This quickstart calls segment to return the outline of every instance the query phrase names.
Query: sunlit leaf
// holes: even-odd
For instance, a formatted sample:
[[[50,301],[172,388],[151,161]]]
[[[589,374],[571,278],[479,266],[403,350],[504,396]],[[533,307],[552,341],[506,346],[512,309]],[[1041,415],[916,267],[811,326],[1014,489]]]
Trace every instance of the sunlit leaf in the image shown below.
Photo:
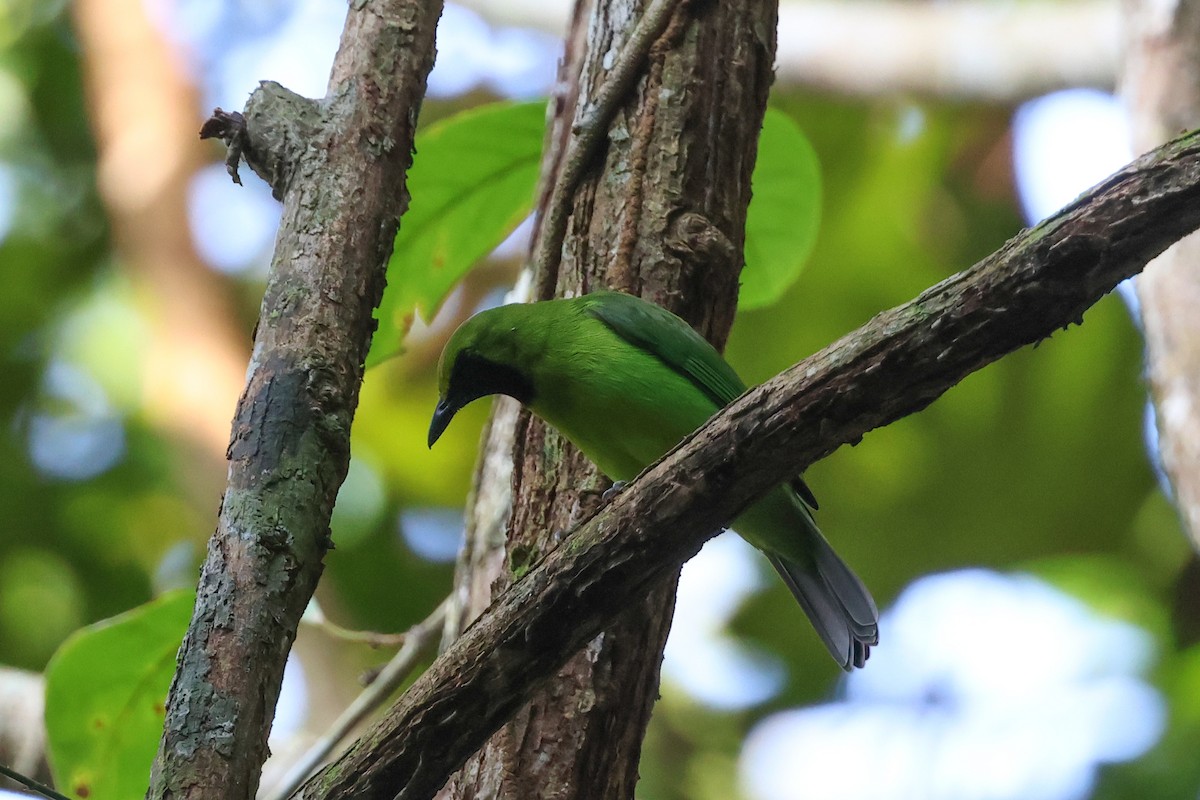
[[[738,304],[744,309],[768,305],[776,301],[798,277],[815,243],[820,218],[821,194],[819,162],[811,144],[793,120],[785,113],[769,108],[765,116],[752,183],[753,198],[748,209],[745,250],[745,262]]]
[[[388,288],[379,312],[380,323],[368,363],[372,365],[396,353],[417,309],[430,317],[457,281],[511,232],[531,210],[545,120],[544,102],[515,104],[499,103],[463,112],[430,127],[417,138],[417,156],[407,178],[412,203],[402,222],[388,270]],[[746,265],[738,304],[745,309],[773,303],[797,277],[813,247],[820,215],[820,183],[818,162],[811,144],[788,115],[769,108],[761,136],[746,235]]]
[[[193,592],[175,592],[128,612],[77,631],[64,642],[46,669],[46,722],[50,757],[56,785],[67,795],[91,800],[123,800],[144,795],[163,724],[164,706],[178,650],[194,604]]]
[[[368,363],[373,364],[395,354],[417,308],[428,319],[458,280],[502,241],[531,211],[545,124],[545,102],[499,103],[469,110],[435,124],[417,136],[415,161],[407,176],[412,205],[402,219],[388,271],[388,288],[379,312],[379,327]]]

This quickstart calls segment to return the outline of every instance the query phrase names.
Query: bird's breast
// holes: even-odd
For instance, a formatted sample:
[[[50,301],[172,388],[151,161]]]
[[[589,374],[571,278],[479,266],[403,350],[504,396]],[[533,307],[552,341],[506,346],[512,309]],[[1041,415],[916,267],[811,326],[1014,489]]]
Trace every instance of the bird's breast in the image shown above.
[[[651,356],[638,353],[636,358],[626,358],[621,366],[597,370],[585,370],[591,377],[582,380],[574,369],[547,375],[547,386],[539,387],[538,398],[531,409],[572,441],[612,480],[629,480],[659,458],[708,419],[716,410],[715,405],[689,381]]]

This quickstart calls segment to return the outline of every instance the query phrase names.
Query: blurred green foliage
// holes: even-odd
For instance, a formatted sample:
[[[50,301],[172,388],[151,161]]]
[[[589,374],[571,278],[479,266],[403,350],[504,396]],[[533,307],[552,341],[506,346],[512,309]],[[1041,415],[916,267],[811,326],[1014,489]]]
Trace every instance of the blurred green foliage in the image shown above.
[[[121,615],[75,632],[60,648],[46,670],[46,718],[50,755],[57,787],[77,798],[125,798],[143,795],[164,719],[164,701],[174,671],[175,657],[196,599],[193,591],[176,591]]]
[[[139,337],[145,336],[95,186],[96,155],[81,87],[80,53],[67,20],[25,2],[0,13],[0,258],[6,283],[0,295],[0,592],[0,662],[39,670],[71,631],[149,600],[158,589],[192,581],[219,502],[194,484],[220,480],[219,469],[202,475],[192,446],[151,425],[138,407]],[[1189,553],[1173,511],[1156,487],[1142,444],[1143,404],[1139,337],[1120,301],[1109,297],[1088,313],[1085,322],[970,376],[925,412],[868,435],[858,447],[844,449],[810,469],[808,481],[821,500],[820,524],[885,604],[920,574],[967,565],[1036,571],[1088,601],[1146,626],[1160,643],[1161,659],[1154,676],[1171,709],[1167,738],[1144,759],[1106,771],[1097,795],[1106,798],[1194,798],[1200,772],[1193,745],[1200,730],[1200,652],[1175,645],[1170,618],[1176,579]],[[988,253],[1019,229],[1009,161],[1009,109],[900,98],[854,101],[780,90],[772,101],[800,125],[818,157],[824,182],[821,222],[806,270],[775,304],[740,313],[729,344],[729,358],[748,381],[758,382]],[[450,586],[451,565],[422,559],[403,535],[402,510],[460,506],[466,498],[485,404],[467,409],[432,453],[424,446],[425,430],[436,393],[428,350],[414,350],[369,372],[353,432],[354,464],[333,524],[335,542],[319,593],[325,611],[345,625],[397,631],[427,615]],[[706,708],[667,684],[646,745],[640,794],[646,800],[738,797],[734,767],[740,740],[750,724],[775,708],[827,698],[838,676],[781,584],[769,582],[738,613],[733,632],[783,660],[790,676],[784,693],[763,706],[730,714]],[[38,465],[31,448],[37,418],[68,419],[83,412],[51,390],[47,377],[55,364],[67,364],[96,385],[122,430],[121,449],[99,473],[70,478]],[[260,291],[253,279],[225,278],[239,294]],[[422,113],[427,123],[446,110],[430,101]],[[353,657],[364,664],[382,658],[360,649]],[[16,201],[3,204],[3,187],[10,186]],[[253,311],[236,323],[250,331]]]
[[[541,145],[545,123],[545,102],[499,103],[468,110],[433,124],[419,133],[414,147],[418,154],[406,178],[411,200],[399,230],[388,272],[388,289],[376,315],[379,325],[368,361],[372,365],[398,352],[417,308],[429,319],[452,287],[477,263],[496,247],[531,212],[540,163]]]
[[[739,289],[738,308],[744,310],[773,304],[795,282],[808,259],[816,240],[821,216],[821,177],[819,160],[811,144],[791,117],[775,108],[768,108],[765,114],[752,180],[752,198],[747,211],[744,262]]]
[[[502,102],[471,109],[438,121],[418,134],[415,148],[419,154],[409,172],[406,186],[413,198],[396,237],[393,256],[388,267],[388,287],[376,316],[379,323],[367,364],[372,366],[400,352],[402,340],[412,326],[415,311],[430,319],[453,287],[532,212],[546,116],[545,102],[512,103]],[[773,108],[767,110],[759,143],[746,229],[745,262],[738,305],[747,309],[772,304],[796,280],[815,242],[820,215],[820,168],[815,152],[793,119]]]
[[[0,260],[5,278],[0,304],[0,420],[0,515],[6,521],[0,543],[0,662],[39,669],[62,639],[78,625],[119,612],[149,597],[149,565],[128,554],[127,526],[121,522],[144,496],[158,487],[155,467],[165,444],[131,427],[129,457],[84,485],[48,479],[33,466],[28,448],[32,421],[42,411],[55,412],[55,398],[45,390],[44,377],[60,325],[90,287],[106,273],[111,260],[107,224],[94,187],[95,157],[82,95],[78,54],[65,19],[18,29],[17,23],[37,21],[33,3],[27,17],[14,5],[7,18],[8,45],[0,49],[0,180],[8,184],[12,202],[3,211],[8,233],[0,238]]]

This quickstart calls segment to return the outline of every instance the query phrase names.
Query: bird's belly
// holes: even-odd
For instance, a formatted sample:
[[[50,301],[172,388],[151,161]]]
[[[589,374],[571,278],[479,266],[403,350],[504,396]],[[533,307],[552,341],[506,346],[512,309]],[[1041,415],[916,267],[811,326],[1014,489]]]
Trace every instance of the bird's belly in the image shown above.
[[[646,417],[635,414],[621,414],[614,418],[607,418],[600,424],[587,431],[585,435],[567,435],[608,477],[614,480],[630,480],[646,467],[656,461],[694,429],[678,429],[660,420],[650,420]]]
[[[605,475],[614,480],[630,480],[643,469],[657,460],[708,419],[716,410],[712,403],[681,379],[677,387],[661,380],[653,386],[599,387],[562,396],[549,408],[534,407],[534,411],[559,430],[592,460]]]

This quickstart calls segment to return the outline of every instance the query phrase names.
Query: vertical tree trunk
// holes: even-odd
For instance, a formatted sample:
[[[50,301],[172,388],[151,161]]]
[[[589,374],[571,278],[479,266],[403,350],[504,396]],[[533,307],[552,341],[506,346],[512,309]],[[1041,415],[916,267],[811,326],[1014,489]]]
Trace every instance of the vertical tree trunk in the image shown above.
[[[1200,234],[1191,234],[1154,260],[1136,280],[1147,352],[1147,372],[1156,413],[1160,456],[1174,491],[1176,504],[1194,545],[1200,549],[1200,313]],[[1200,0],[1182,0],[1168,7],[1143,0],[1125,4],[1130,35],[1122,86],[1131,109],[1136,151],[1153,149],[1181,131],[1200,126]]]
[[[320,101],[299,97],[276,84],[264,83],[252,95],[243,118],[244,154],[283,200],[283,213],[244,389],[239,400],[227,456],[230,465],[217,528],[209,543],[192,619],[180,649],[165,712],[164,731],[152,769],[148,799],[249,800],[256,795],[287,653],[323,567],[333,503],[348,470],[350,429],[399,217],[407,207],[406,174],[411,161],[413,135],[434,53],[435,31],[442,0],[363,0],[351,6],[331,73],[328,96]],[[214,120],[222,130],[232,117]]]
[[[533,277],[536,300],[610,287],[645,296],[679,313],[718,346],[723,346],[735,309],[750,181],[775,55],[776,3],[750,0],[720,2],[684,1],[653,48],[636,87],[617,114],[594,166],[575,192],[561,261]],[[642,738],[657,691],[659,665],[670,624],[676,580],[672,579],[589,644],[447,783],[441,798],[632,798]],[[471,540],[458,579],[469,618],[555,545],[557,538],[598,502],[602,481],[590,464],[563,438],[507,401],[497,402],[476,484]],[[565,70],[571,85],[558,103],[555,125],[560,131],[585,119],[643,8],[636,0],[617,0],[574,15]],[[561,158],[546,161],[545,186],[562,177]],[[499,530],[507,517],[507,543]]]

